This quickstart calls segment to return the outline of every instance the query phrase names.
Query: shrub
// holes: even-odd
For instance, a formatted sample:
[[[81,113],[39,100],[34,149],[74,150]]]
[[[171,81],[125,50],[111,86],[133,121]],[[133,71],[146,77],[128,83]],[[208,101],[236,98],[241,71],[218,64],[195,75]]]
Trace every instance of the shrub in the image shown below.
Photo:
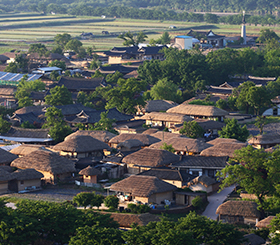
[[[119,200],[118,197],[110,195],[111,196],[107,196],[104,200],[104,203],[106,207],[109,207],[107,208],[114,210],[112,209],[117,209],[119,204]]]
[[[192,201],[192,206],[196,209],[200,209],[202,206],[203,202],[201,197],[199,196],[195,197]]]
[[[136,214],[146,213],[150,211],[150,207],[146,205],[140,204],[141,205],[132,204],[134,203],[129,203],[127,207],[131,210],[131,213],[136,213],[134,214],[138,213]]]

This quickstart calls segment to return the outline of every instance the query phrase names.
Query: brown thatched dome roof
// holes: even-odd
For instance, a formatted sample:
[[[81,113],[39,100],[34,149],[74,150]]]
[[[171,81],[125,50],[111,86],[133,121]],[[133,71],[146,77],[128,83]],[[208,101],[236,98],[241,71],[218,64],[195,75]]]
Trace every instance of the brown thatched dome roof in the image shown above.
[[[243,142],[236,140],[238,139],[226,138],[216,138],[216,139],[209,141],[206,143],[213,145],[221,144],[226,143],[243,143]]]
[[[34,169],[21,169],[17,170],[10,175],[14,178],[12,179],[23,180],[36,179],[40,179],[44,177],[44,175],[43,174],[39,172]]]
[[[131,148],[135,147],[139,147],[144,146],[144,143],[139,140],[135,139],[130,139],[128,140],[127,140],[118,144],[117,147],[117,148],[121,148],[123,147],[131,149]]]
[[[109,143],[117,144],[121,142],[123,142],[130,139],[136,139],[142,142],[146,146],[147,146],[160,141],[159,139],[150,135],[144,134],[131,134],[123,133],[125,134],[121,134],[117,136],[116,136],[109,141]]]
[[[161,140],[165,140],[163,141],[173,138],[177,138],[182,137],[187,138],[186,136],[179,134],[167,132],[161,131],[159,131],[153,134],[150,135],[154,137],[155,137]]]
[[[261,228],[270,228],[270,224],[272,220],[273,219],[277,216],[269,216],[264,219],[260,221],[256,224],[256,227]]]
[[[91,167],[93,166],[88,166],[88,167],[80,171],[79,174],[82,175],[91,176],[100,175],[101,173],[98,169]]]
[[[74,137],[75,136],[68,138],[67,139],[60,143],[59,143],[53,147],[53,150],[59,151],[72,152],[78,152],[76,153],[87,152],[99,151],[101,150],[108,149],[109,151],[110,147],[107,144],[94,138],[90,136],[82,135],[77,135]]]
[[[238,216],[251,217],[258,218],[260,217],[260,213],[257,208],[258,206],[255,202],[247,201],[227,201],[219,206],[216,211],[216,214],[234,216]]]
[[[30,153],[39,149],[43,149],[44,147],[40,145],[24,144],[21,145],[11,150],[10,152],[16,155],[26,155]]]
[[[280,144],[280,135],[276,133],[268,133],[270,134],[265,134],[257,136],[253,136],[248,142],[250,144],[268,144]]]
[[[233,157],[234,156],[234,152],[235,150],[239,150],[247,146],[247,144],[245,143],[222,143],[215,145],[204,150],[200,153],[200,155],[209,157],[210,156],[214,156],[218,157],[223,156]]]
[[[79,130],[67,136],[65,139],[66,140],[70,138],[74,137],[78,135],[87,135],[92,137],[96,139],[106,143],[110,141],[109,140],[116,136],[116,135],[112,133],[107,131],[97,130],[92,131],[88,130]]]
[[[14,160],[19,157],[7,151],[0,148],[0,164],[3,164],[8,165]]]
[[[150,128],[142,132],[142,134],[146,134],[150,135],[155,133],[159,130],[155,128]]]
[[[52,174],[60,174],[64,173],[75,172],[75,168],[74,163],[70,160],[62,156],[60,156],[56,153],[46,150],[37,150],[27,155],[17,159],[12,162],[10,166],[15,167],[22,169],[33,168],[37,170],[38,171],[42,171],[49,172]]]
[[[165,111],[169,109],[178,105],[178,104],[172,101],[164,100],[150,100],[149,102],[148,100],[145,106],[145,111],[148,112],[156,112]]]
[[[110,190],[122,192],[126,192],[130,193],[134,196],[143,197],[148,197],[152,195],[152,194],[164,192],[173,191],[177,189],[177,187],[161,180],[156,177],[152,176],[133,175],[131,176],[112,185],[111,184]]]
[[[147,121],[147,120],[160,121],[165,121],[178,123],[182,123],[192,121],[193,119],[189,116],[182,114],[171,113],[159,112],[152,112],[151,113],[147,113],[143,116],[140,118]]]
[[[168,165],[172,163],[178,162],[180,160],[180,156],[174,154],[168,151],[159,149],[144,148],[140,150],[131,154],[130,154],[122,159],[122,162],[129,164],[133,164],[138,166],[157,167]]]

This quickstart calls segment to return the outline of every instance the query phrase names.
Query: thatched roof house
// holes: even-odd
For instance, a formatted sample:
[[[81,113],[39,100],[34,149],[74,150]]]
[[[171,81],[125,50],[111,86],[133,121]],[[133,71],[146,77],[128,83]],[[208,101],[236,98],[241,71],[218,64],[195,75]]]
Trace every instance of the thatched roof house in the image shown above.
[[[127,156],[122,159],[122,162],[126,163],[128,168],[128,172],[132,174],[136,174],[148,169],[170,165],[172,163],[178,162],[180,159],[180,157],[170,152],[165,150],[146,148],[144,148]]]
[[[90,156],[102,156],[103,154],[103,150],[110,150],[110,147],[105,143],[94,138],[90,136],[82,135],[76,135],[78,136],[73,136],[54,146],[52,150],[59,151],[60,151],[60,155],[65,155],[73,157],[82,158],[84,158]]]
[[[216,211],[216,214],[220,215],[219,216],[219,220],[222,221],[230,223],[235,223],[254,224],[255,226],[257,220],[260,218],[260,213],[258,209],[257,210],[258,205],[254,202],[248,201],[227,201],[219,206]]]
[[[8,193],[9,189],[8,191],[8,180],[9,182],[12,178],[11,174],[3,169],[4,168],[0,168],[0,194],[3,194]]]
[[[280,144],[280,135],[276,133],[272,133],[268,134],[265,134],[257,136],[253,136],[253,137],[249,139],[248,143],[252,145],[252,146],[260,149],[261,148],[269,148],[278,144]]]
[[[161,140],[162,141],[164,141],[169,139],[183,137],[183,138],[187,138],[186,136],[179,134],[172,133],[163,131],[160,131],[156,132],[150,135],[157,138]]]
[[[42,150],[40,149],[20,158],[14,160],[11,164],[12,167],[16,167],[20,169],[34,168],[36,170],[40,172],[44,175],[44,179],[52,183],[56,183],[58,180],[62,180],[68,177],[71,177],[72,172],[75,172],[75,168],[74,163],[70,160],[53,152],[46,150]]]
[[[144,203],[157,203],[159,204],[166,199],[167,200],[173,200],[173,192],[178,188],[171,184],[165,182],[157,178],[158,177],[150,176],[133,175],[116,183],[110,186],[110,190],[123,193],[126,195],[130,195],[134,200],[143,202]]]
[[[183,122],[188,122],[194,120],[189,116],[181,114],[171,113],[156,112],[152,112],[150,113],[146,113],[143,117],[142,115],[141,119],[146,120],[146,125],[156,126],[160,127],[164,127],[162,126],[169,128],[175,125],[185,123]]]
[[[219,188],[219,184],[215,179],[210,177],[206,175],[201,175],[191,180],[187,185],[192,191],[204,191],[208,193],[211,193],[218,190]]]
[[[97,169],[91,166],[88,166],[88,167],[84,169],[79,172],[79,175],[83,175],[83,181],[86,183],[97,183],[97,176],[100,175],[101,175],[101,171],[100,171]]]
[[[110,139],[109,143],[111,147],[116,148],[118,144],[127,140],[132,139],[136,139],[140,141],[146,146],[148,146],[152,144],[160,141],[159,139],[154,137],[150,135],[144,134],[121,134],[117,136],[114,136],[116,137]]]
[[[137,114],[143,114],[153,112],[160,112],[165,111],[169,109],[178,105],[178,104],[172,101],[164,100],[149,100],[151,101],[146,101],[146,104],[144,108],[142,106],[138,106],[137,109]]]
[[[212,147],[213,146],[209,144],[204,142],[204,141],[197,139],[188,138],[184,137],[176,137],[178,138],[173,138],[165,139],[165,140],[151,145],[149,148],[161,149],[161,148],[165,142],[168,145],[172,145],[172,146],[176,152],[181,154],[182,155],[188,154],[189,155],[198,154],[204,150],[210,147]]]
[[[262,221],[257,222],[256,227],[261,229],[264,228],[268,229],[270,228],[270,224],[272,220],[273,219],[277,216],[270,216],[266,217],[267,218],[260,220]]]
[[[209,141],[206,143],[213,145],[228,143],[243,143],[243,142],[236,140],[238,139],[226,138],[216,138],[216,139]]]
[[[182,114],[190,116],[197,118],[218,118],[220,122],[221,121],[222,121],[225,116],[228,115],[228,112],[213,106],[198,105],[186,104],[181,104],[177,106],[167,110],[167,113],[171,113]]]
[[[10,152],[16,155],[20,156],[24,156],[32,152],[37,150],[45,148],[43,147],[45,146],[38,145],[26,144],[22,144],[17,147],[12,149]]]
[[[150,135],[155,133],[159,131],[158,129],[154,128],[150,128],[142,132],[142,134],[146,134]]]
[[[17,156],[16,155],[9,152],[0,148],[0,165],[10,165],[11,162],[17,158]]]
[[[186,171],[173,169],[167,168],[154,168],[140,173],[137,175],[148,176],[154,176],[166,182],[174,185],[178,187],[178,188],[182,188],[185,184],[192,180],[195,176],[194,176],[190,174],[186,173]]]
[[[32,169],[19,169],[12,173],[11,175],[14,179],[21,180],[39,179],[40,179],[44,177],[44,175],[43,174],[39,172],[34,169],[30,168]]]
[[[78,135],[87,135],[92,137],[103,142],[108,143],[110,139],[111,139],[117,135],[112,133],[111,132],[98,130],[91,131],[89,130],[79,130],[67,136],[65,139],[66,140],[72,137],[74,137]]]
[[[127,140],[118,144],[117,147],[118,150],[123,151],[129,151],[138,150],[142,147],[145,146],[143,142],[137,139],[131,139]]]
[[[144,226],[148,224],[150,222],[158,222],[161,220],[159,216],[148,213],[138,214],[120,213],[110,213],[112,219],[118,223],[120,228],[127,229],[128,229],[132,228],[132,224],[136,224],[140,226]],[[106,212],[104,212],[104,214],[109,214]]]
[[[235,150],[239,150],[247,146],[247,144],[245,143],[219,143],[221,144],[217,144],[204,150],[199,154],[202,156],[214,156],[218,157],[225,156],[232,157],[234,156],[234,152]]]
[[[212,178],[216,176],[217,171],[221,170],[227,166],[227,163],[228,157],[225,156],[221,157],[208,157],[197,155],[199,156],[183,156],[182,160],[176,163],[172,163],[171,167],[180,170],[182,169],[195,176],[204,175],[206,175]]]

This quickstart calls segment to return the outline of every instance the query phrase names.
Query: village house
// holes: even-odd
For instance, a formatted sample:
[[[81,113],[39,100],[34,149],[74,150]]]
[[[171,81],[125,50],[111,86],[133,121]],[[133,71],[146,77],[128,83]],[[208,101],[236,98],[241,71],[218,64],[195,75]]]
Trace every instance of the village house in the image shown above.
[[[137,139],[129,139],[122,142],[121,142],[117,145],[117,149],[122,152],[127,151],[135,151],[139,150],[143,147],[145,146],[143,142]]]
[[[29,154],[40,149],[44,149],[44,146],[43,145],[25,144],[21,144],[23,145],[19,145],[19,146],[14,148],[10,150],[10,153],[12,153],[18,156],[19,157],[21,157]]]
[[[275,216],[269,216],[257,222],[256,227],[259,229],[269,229],[270,227],[271,221],[275,218],[277,217]]]
[[[11,164],[11,166],[21,169],[26,169],[33,168],[39,172],[41,172],[44,176],[43,178],[45,182],[53,184],[59,183],[57,182],[62,181],[66,181],[71,179],[73,173],[76,171],[74,163],[70,160],[66,158],[48,150],[44,150],[40,149],[31,153],[27,155],[14,160]]]
[[[160,204],[166,200],[173,201],[173,192],[178,189],[176,186],[165,182],[153,176],[147,176],[134,175],[115,183],[110,186],[110,190],[119,193],[120,197],[128,196],[132,201],[144,203],[151,203]]]
[[[146,120],[146,125],[150,125],[151,127],[155,127],[170,128],[178,124],[183,124],[181,123],[192,121],[193,119],[189,116],[181,114],[173,113],[153,112],[149,113],[147,113],[141,117],[141,119]]]
[[[212,147],[212,145],[208,143],[206,143],[202,140],[189,138],[183,137],[171,137],[173,138],[168,138],[164,139],[160,142],[151,145],[149,148],[161,149],[165,143],[170,146],[171,144],[174,149],[176,154],[181,155],[194,155],[199,154],[204,150],[210,147]]]
[[[213,178],[210,177],[206,175],[200,175],[202,176],[198,176],[187,183],[187,187],[191,189],[193,191],[202,191],[207,193],[207,194],[211,193],[216,192],[219,190],[219,182],[218,182]]]
[[[269,133],[267,134],[260,135],[258,136],[254,136],[248,140],[248,143],[254,147],[258,149],[264,148],[265,149],[272,147],[278,144],[280,144],[280,135],[276,133]]]
[[[118,144],[127,140],[134,139],[136,139],[140,141],[145,145],[143,146],[148,146],[152,144],[160,141],[159,139],[150,135],[144,134],[127,134],[123,133],[123,134],[118,135],[110,139],[109,144],[112,148],[117,148]]]
[[[258,205],[254,202],[248,201],[227,201],[218,207],[216,212],[219,216],[219,221],[235,224],[247,224],[256,225],[256,224],[260,218],[260,213],[258,209],[257,210]]]
[[[65,139],[66,140],[72,137],[74,137],[80,135],[85,135],[90,136],[96,139],[105,143],[108,143],[110,139],[111,139],[117,135],[112,133],[111,132],[99,130],[90,131],[88,130],[77,130],[77,131],[67,136]]]
[[[0,194],[5,194],[9,192],[8,185],[8,183],[12,178],[11,174],[2,168],[0,166]]]
[[[10,152],[0,148],[0,166],[4,165],[9,166],[11,162],[17,158],[18,158],[18,156]]]
[[[99,175],[103,174],[97,169],[91,166],[89,166],[84,169],[82,169],[79,173],[79,175],[82,175],[83,181],[86,184],[84,185],[91,184],[96,184],[98,180],[98,175]]]
[[[31,169],[21,169],[14,171],[16,172],[11,173],[12,180],[9,181],[9,189],[10,191],[19,192],[29,191],[33,190],[37,190],[41,188],[41,180],[44,176],[43,174],[39,172],[34,169],[30,168]]]
[[[159,149],[144,148],[140,150],[128,155],[122,159],[122,162],[127,164],[127,167],[128,173],[133,174],[137,174],[149,169],[167,166],[173,163],[179,162],[180,158],[180,156],[174,154],[168,151]]]
[[[76,135],[78,136],[73,136],[54,146],[51,148],[55,151],[58,151],[61,156],[65,156],[75,158],[84,158],[94,156],[103,156],[104,154],[104,150],[110,150],[110,147],[105,143],[94,138],[90,136],[82,135]]]
[[[146,113],[157,112],[163,112],[173,107],[178,105],[178,104],[172,101],[166,100],[148,100],[150,101],[146,101],[145,107],[141,106],[137,106],[137,115],[145,115]]]
[[[212,156],[208,157],[197,155],[199,156],[183,156],[182,160],[178,162],[174,163],[172,163],[170,167],[173,169],[183,170],[192,175],[197,176],[206,175],[212,178],[215,178],[217,171],[221,170],[227,166],[227,163],[228,157],[224,156],[220,157],[214,157]]]
[[[140,173],[137,175],[148,176],[154,176],[166,182],[174,185],[178,188],[183,188],[183,186],[187,185],[188,182],[192,180],[192,179],[196,177],[190,174],[186,173],[187,172],[182,170],[178,170],[167,168],[153,168],[151,169]]]
[[[218,119],[218,121],[223,121],[225,116],[228,115],[228,112],[213,106],[198,105],[188,104],[181,104],[177,106],[169,109],[165,112],[170,113],[181,114],[189,116],[195,119],[198,118],[209,119],[214,120]]]

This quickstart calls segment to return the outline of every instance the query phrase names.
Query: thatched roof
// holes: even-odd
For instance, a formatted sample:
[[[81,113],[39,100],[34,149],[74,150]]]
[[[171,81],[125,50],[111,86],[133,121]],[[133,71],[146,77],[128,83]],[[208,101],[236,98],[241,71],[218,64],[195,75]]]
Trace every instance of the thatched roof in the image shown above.
[[[146,134],[150,135],[155,133],[160,130],[156,129],[157,128],[150,128],[142,132],[142,134]]]
[[[159,216],[148,213],[138,214],[120,213],[111,213],[111,218],[118,223],[120,227],[129,228],[131,228],[132,224],[136,224],[140,226],[144,226],[148,224],[150,222],[158,222],[161,220]],[[100,212],[103,214],[109,214],[106,212]]]
[[[147,146],[160,141],[159,139],[154,137],[150,135],[144,134],[129,134],[125,133],[114,137],[115,138],[110,139],[109,143],[117,144],[121,142],[123,142],[130,139],[136,139],[140,141],[146,146]]]
[[[24,114],[32,112],[43,113],[43,108],[44,110],[45,106],[26,106],[28,107],[24,107],[19,109],[14,112],[16,114]]]
[[[26,142],[33,141],[32,139],[40,141],[49,141],[53,140],[50,137],[49,133],[49,129],[37,129],[23,128],[11,126],[11,127],[7,133],[5,133],[1,134],[0,138],[13,140],[11,141]]]
[[[62,156],[60,156],[56,153],[46,150],[42,150],[40,149],[20,158],[14,160],[11,164],[12,167],[16,167],[21,169],[32,168],[36,169],[38,171],[42,171],[49,172],[52,174],[60,174],[64,173],[75,172],[75,168],[74,163],[70,160]]]
[[[261,145],[268,144],[280,144],[280,135],[275,133],[271,133],[269,134],[265,134],[257,136],[254,136],[250,139],[249,139],[248,143],[253,145],[257,144]]]
[[[158,178],[163,180],[167,180],[180,181],[185,183],[191,181],[191,180],[196,177],[192,175],[183,170],[178,170],[167,168],[152,168],[154,169],[147,170],[140,173],[137,175],[150,176],[154,176]]]
[[[43,149],[45,147],[40,145],[27,144],[23,144],[11,150],[10,152],[16,155],[26,155],[30,153],[39,149]]]
[[[222,142],[222,144],[225,143],[244,143],[235,139],[229,138],[216,138],[216,139],[209,141],[206,143],[213,145],[221,144]]]
[[[107,144],[94,138],[90,136],[83,135],[79,135],[75,137],[68,138],[62,142],[54,146],[53,149],[57,151],[71,152],[75,152],[79,153],[86,152],[100,151],[105,149],[109,150],[110,148]]]
[[[188,138],[185,136],[180,134],[172,133],[163,131],[159,131],[153,134],[150,135],[161,140],[161,141],[165,140],[163,141],[173,138],[177,138],[181,137]]]
[[[234,156],[234,152],[235,150],[239,150],[247,146],[247,144],[245,143],[220,143],[206,149],[201,152],[200,155],[205,156],[225,156],[232,157]]]
[[[135,147],[139,147],[144,146],[144,143],[137,139],[130,139],[128,140],[127,140],[118,144],[117,147],[117,148],[121,148],[124,147],[130,149]]]
[[[191,117],[186,115],[173,113],[155,112],[150,112],[152,113],[147,113],[143,116],[140,118],[144,120],[157,121],[174,122],[179,124],[180,123],[188,122],[193,120]]]
[[[277,216],[269,216],[264,219],[260,221],[256,224],[256,227],[261,228],[270,228],[270,224],[272,220],[273,219]]]
[[[178,138],[174,138],[166,139],[163,141],[153,144],[148,148],[151,148],[160,149],[165,142],[168,145],[172,145],[172,146],[175,150],[176,151],[184,151],[188,152],[199,153],[206,149],[210,147],[212,147],[213,146],[209,144],[204,142],[204,141],[198,139],[194,139],[181,137],[176,137]]]
[[[147,148],[144,148],[140,150],[131,154],[130,154],[122,159],[122,162],[129,164],[133,164],[137,166],[156,167],[164,166],[173,163],[180,161],[180,157],[168,151],[164,150]]]
[[[13,179],[22,180],[39,179],[43,178],[44,176],[43,174],[39,172],[34,169],[30,168],[31,169],[21,169],[17,170],[11,174],[11,175]]]
[[[205,186],[206,187],[207,187],[216,183],[216,180],[206,175],[202,175],[200,176],[199,176],[191,180],[188,184],[188,186],[199,184],[199,183]]]
[[[95,131],[79,130],[67,136],[65,139],[66,140],[72,137],[74,137],[78,135],[88,135],[94,138],[103,142],[109,142],[109,140],[116,136],[116,135],[110,132],[106,131],[97,130]]]
[[[198,125],[202,127],[205,131],[211,129],[209,130],[218,129],[222,129],[226,124],[222,122],[211,120],[199,119],[195,119],[195,120],[198,124]]]
[[[90,176],[100,175],[101,173],[99,170],[91,166],[89,166],[79,172],[79,175],[83,175]]]
[[[177,106],[167,110],[167,113],[175,113],[187,115],[198,116],[214,117],[218,117],[228,115],[228,112],[213,106],[198,105],[186,104],[181,104]]]
[[[0,169],[0,181],[8,181],[12,179],[13,179],[10,173],[1,168]]]
[[[257,208],[258,206],[255,202],[247,201],[227,201],[219,206],[216,211],[216,214],[234,216],[238,216],[251,217],[258,218],[260,217],[260,213]]]
[[[164,100],[151,100],[146,102],[145,109],[146,112],[156,112],[165,111],[178,105],[178,104],[172,101]]]
[[[129,177],[111,185],[110,190],[114,191],[130,193],[134,196],[141,197],[148,197],[152,195],[152,194],[166,192],[173,191],[177,189],[177,187],[171,184],[165,182],[157,178],[158,177],[150,176],[133,175]]]
[[[0,148],[0,165],[3,164],[8,165],[14,160],[18,157],[18,156]]]

